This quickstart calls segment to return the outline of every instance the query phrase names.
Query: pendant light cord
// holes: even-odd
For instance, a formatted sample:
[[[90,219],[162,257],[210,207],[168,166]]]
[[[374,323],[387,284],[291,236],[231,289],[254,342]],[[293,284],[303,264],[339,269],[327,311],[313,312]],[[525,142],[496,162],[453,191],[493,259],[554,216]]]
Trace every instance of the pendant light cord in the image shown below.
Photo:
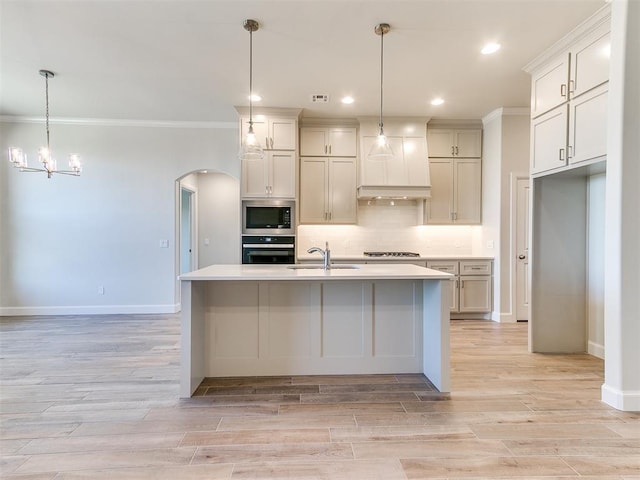
[[[250,94],[249,99],[250,113],[250,117],[249,124],[251,129],[253,125],[252,118],[252,103],[253,99],[252,76],[252,49],[253,51],[252,44],[252,40],[253,30],[250,30]]]
[[[49,101],[48,86],[48,82],[49,74],[45,73],[45,87],[46,109],[46,131],[47,145],[47,149],[50,155],[51,150],[50,149],[50,141],[49,118]]]
[[[380,115],[379,124],[380,134],[382,134],[383,123],[382,119],[383,103],[383,82],[384,60],[383,62],[384,57],[383,53],[384,49],[384,31],[381,31],[381,43],[380,66]]]

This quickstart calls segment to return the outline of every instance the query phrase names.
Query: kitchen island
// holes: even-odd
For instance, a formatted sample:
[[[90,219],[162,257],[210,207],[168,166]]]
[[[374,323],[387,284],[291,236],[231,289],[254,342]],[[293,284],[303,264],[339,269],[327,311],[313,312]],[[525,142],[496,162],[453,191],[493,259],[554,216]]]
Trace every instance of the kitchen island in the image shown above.
[[[449,274],[414,265],[341,265],[333,269],[305,268],[301,265],[213,265],[181,276],[181,397],[190,397],[205,377],[399,373],[424,373],[440,392],[449,392]]]

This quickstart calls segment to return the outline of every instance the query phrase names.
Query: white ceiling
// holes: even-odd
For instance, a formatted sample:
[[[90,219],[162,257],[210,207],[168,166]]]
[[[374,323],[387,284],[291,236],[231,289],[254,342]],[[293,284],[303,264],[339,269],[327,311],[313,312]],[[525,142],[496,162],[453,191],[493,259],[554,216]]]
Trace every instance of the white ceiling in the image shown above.
[[[50,82],[51,117],[127,119],[170,121],[234,121],[237,117],[233,105],[247,106],[249,34],[242,27],[244,18],[258,19],[262,27],[254,35],[254,91],[264,96],[260,106],[302,108],[304,117],[340,117],[378,114],[379,102],[379,70],[380,38],[372,30],[380,21],[391,24],[391,32],[385,36],[385,115],[429,116],[435,118],[480,118],[499,107],[521,107],[529,104],[529,78],[522,67],[603,5],[603,0],[341,0],[82,0],[0,0],[0,115],[44,116],[44,80],[37,71],[45,67],[57,75]],[[486,41],[497,41],[504,47],[494,56],[483,56],[478,52]],[[311,104],[310,94],[330,94],[331,102],[325,105]],[[446,104],[435,108],[428,103],[435,95],[445,97]],[[357,100],[348,107],[338,100],[347,93]]]

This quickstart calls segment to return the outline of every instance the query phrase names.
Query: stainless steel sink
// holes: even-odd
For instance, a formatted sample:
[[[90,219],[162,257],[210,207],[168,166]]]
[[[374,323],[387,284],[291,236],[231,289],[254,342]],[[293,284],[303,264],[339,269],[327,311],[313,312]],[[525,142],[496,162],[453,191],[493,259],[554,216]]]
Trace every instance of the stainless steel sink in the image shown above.
[[[308,265],[302,264],[297,264],[293,265],[288,265],[287,268],[290,269],[296,269],[294,270],[301,269],[324,269],[323,265],[313,264]],[[335,265],[331,265],[330,270],[343,269],[357,269],[361,268],[360,265],[348,264],[337,264]]]

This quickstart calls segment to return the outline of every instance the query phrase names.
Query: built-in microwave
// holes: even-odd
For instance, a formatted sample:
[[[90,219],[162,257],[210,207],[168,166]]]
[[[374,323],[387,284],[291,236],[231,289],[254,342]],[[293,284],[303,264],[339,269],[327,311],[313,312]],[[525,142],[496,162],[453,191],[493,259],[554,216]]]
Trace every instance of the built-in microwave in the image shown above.
[[[245,235],[295,235],[295,202],[284,200],[244,200],[242,203],[242,233]]]

